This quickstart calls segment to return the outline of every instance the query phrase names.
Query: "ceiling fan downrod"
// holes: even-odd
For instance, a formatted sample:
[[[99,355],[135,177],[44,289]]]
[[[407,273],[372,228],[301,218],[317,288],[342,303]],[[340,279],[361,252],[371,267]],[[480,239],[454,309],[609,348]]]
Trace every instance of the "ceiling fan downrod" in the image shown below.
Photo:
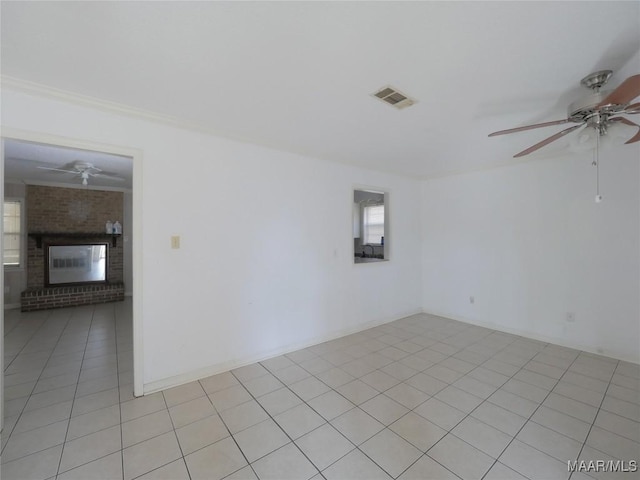
[[[596,140],[596,147],[594,150],[594,164],[596,167],[596,190],[595,203],[601,203],[603,199],[602,195],[600,195],[599,182],[599,155],[600,137],[601,133],[597,129]]]

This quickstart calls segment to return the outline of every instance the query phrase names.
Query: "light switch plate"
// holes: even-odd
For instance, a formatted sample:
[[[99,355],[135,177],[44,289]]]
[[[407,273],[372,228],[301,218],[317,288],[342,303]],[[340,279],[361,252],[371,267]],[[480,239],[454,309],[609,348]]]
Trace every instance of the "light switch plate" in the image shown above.
[[[179,249],[180,247],[180,236],[179,236],[176,235],[171,237],[171,248],[174,249]]]

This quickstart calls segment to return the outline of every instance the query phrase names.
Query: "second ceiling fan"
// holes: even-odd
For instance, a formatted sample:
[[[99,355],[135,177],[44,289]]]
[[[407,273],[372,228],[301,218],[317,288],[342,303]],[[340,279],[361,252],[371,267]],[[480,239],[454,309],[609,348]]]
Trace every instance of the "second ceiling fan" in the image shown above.
[[[72,174],[75,176],[79,176],[82,180],[82,185],[87,186],[88,184],[88,180],[93,177],[99,177],[111,180],[124,181],[125,179],[109,172],[106,172],[90,163],[78,160],[58,167],[38,166],[37,168],[56,172]]]

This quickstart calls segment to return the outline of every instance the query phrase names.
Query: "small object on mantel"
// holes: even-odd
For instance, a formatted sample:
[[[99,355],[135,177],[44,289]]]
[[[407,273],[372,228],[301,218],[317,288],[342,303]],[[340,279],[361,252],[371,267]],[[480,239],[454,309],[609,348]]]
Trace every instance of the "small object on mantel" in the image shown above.
[[[106,223],[105,228],[105,230],[107,234],[111,234],[114,233],[113,230],[113,224],[109,219]]]
[[[119,221],[115,221],[113,225],[113,233],[117,235],[121,235],[122,233],[122,226]]]

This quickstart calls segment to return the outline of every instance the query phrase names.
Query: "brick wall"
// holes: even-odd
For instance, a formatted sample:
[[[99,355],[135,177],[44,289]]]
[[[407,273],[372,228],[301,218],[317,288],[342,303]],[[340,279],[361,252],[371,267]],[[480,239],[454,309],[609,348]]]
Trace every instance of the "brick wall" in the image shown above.
[[[27,232],[86,233],[99,233],[105,231],[105,224],[107,220],[123,222],[123,193],[119,192],[27,185],[26,195]],[[35,239],[29,236],[27,248],[27,285],[29,289],[43,288],[45,284],[44,271],[45,253],[44,244],[48,239],[43,239],[43,248],[37,248]],[[122,238],[118,238],[117,247],[109,247],[109,258],[108,283],[122,283],[124,274],[123,269],[123,251]],[[74,238],[68,243],[94,243],[96,238]]]

